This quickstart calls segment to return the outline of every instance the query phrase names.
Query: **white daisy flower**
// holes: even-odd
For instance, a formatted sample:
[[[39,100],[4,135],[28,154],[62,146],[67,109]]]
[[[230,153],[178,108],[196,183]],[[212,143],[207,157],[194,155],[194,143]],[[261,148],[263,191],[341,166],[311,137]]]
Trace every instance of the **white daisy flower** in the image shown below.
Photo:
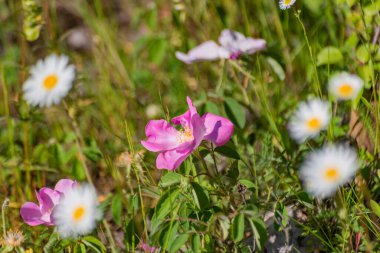
[[[326,146],[320,150],[314,151],[310,154],[308,156],[302,165],[300,171],[300,176],[303,180],[304,186],[309,193],[317,197],[327,197],[333,194],[338,188],[340,186],[348,182],[355,174],[359,167],[356,151],[350,147],[339,145],[333,145],[331,146]]]
[[[310,138],[318,136],[321,131],[327,128],[330,120],[330,107],[328,102],[317,99],[313,99],[306,102],[300,103],[296,111],[289,121],[288,127],[291,137],[297,141],[297,142],[301,143]]]
[[[330,93],[334,95],[338,100],[346,100],[355,99],[358,95],[358,94],[361,90],[364,84],[363,80],[359,77],[356,75],[344,72],[333,76],[329,81],[329,89]]]
[[[89,233],[95,229],[97,220],[101,219],[101,213],[98,207],[97,195],[94,188],[89,185],[81,185],[74,188],[63,197],[59,204],[55,207],[53,215],[55,224],[56,224],[58,231],[62,237],[75,237]]]
[[[296,1],[297,0],[280,0],[279,5],[280,5],[280,9],[285,10],[285,9],[289,9]]]
[[[43,59],[39,60],[30,70],[30,77],[25,82],[23,86],[24,98],[30,105],[44,107],[48,107],[54,104],[58,104],[64,96],[65,97],[72,86],[72,83],[75,77],[75,70],[74,66],[68,64],[69,60],[67,56],[63,55],[59,56],[52,54]]]

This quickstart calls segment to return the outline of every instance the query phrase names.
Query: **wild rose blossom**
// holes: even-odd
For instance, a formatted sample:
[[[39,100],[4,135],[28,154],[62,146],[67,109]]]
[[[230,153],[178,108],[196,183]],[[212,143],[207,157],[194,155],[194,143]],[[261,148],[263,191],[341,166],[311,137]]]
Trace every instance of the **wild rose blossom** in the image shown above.
[[[54,190],[47,187],[44,187],[37,192],[36,193],[37,198],[39,205],[35,203],[31,202],[27,202],[23,204],[20,210],[20,213],[25,223],[31,226],[43,225],[50,226],[56,225],[55,224],[52,218],[52,213],[54,209],[59,203],[61,197],[68,193],[69,191],[77,186],[77,182],[69,179],[60,179],[57,183]]]
[[[164,120],[153,120],[149,121],[145,129],[147,140],[141,142],[144,147],[150,151],[159,153],[156,162],[157,169],[164,169],[173,170],[177,169],[180,165],[200,144],[204,140],[212,141],[217,147],[226,144],[230,139],[234,129],[232,122],[226,118],[209,113],[204,114],[202,117],[199,115],[190,98],[187,97],[188,108],[190,109],[183,114],[172,119],[172,123],[176,125],[181,125],[182,129],[178,130]]]
[[[266,41],[262,39],[255,39],[246,37],[242,34],[238,32],[227,29],[222,31],[222,32],[218,40],[219,40],[220,45],[219,45],[213,41],[208,41],[203,43],[189,51],[187,54],[180,52],[176,52],[176,58],[188,64],[198,61],[207,60],[226,59],[230,59],[234,60],[238,58],[243,54],[247,54],[247,55],[256,53],[258,51],[265,49],[266,45]]]

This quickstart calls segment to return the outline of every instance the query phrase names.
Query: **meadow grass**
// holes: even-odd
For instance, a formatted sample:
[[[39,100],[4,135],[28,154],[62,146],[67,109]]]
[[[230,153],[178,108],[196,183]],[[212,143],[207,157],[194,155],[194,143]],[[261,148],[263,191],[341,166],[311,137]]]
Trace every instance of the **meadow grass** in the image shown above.
[[[0,168],[3,238],[1,252],[143,252],[142,243],[156,248],[156,252],[281,252],[338,252],[380,252],[380,189],[379,156],[380,113],[378,80],[380,67],[379,35],[380,27],[380,0],[329,0],[297,1],[290,9],[281,10],[276,0],[223,0],[217,1],[195,0],[119,1],[85,0],[6,0],[0,2],[0,96]],[[223,147],[204,142],[175,171],[157,170],[155,161],[156,154],[145,149],[140,142],[145,139],[145,125],[152,119],[170,119],[187,111],[186,96],[191,98],[200,115],[210,112],[230,119],[235,126],[231,140]],[[35,190],[47,186],[51,187],[63,177],[95,185],[103,217],[92,234],[75,238],[62,238],[54,227],[28,226],[20,216],[20,207],[27,201],[36,202]],[[308,154],[329,143],[339,143],[353,147],[359,153],[359,169],[354,178],[346,183],[328,198],[314,197],[308,193],[300,177],[300,168]],[[77,71],[72,90],[58,105],[42,108],[29,105],[23,98],[23,84],[27,80],[31,66],[51,53],[67,55]],[[236,30],[249,37],[266,39],[266,49],[255,54],[242,56],[237,60],[225,59],[186,65],[175,57],[175,51],[187,52],[202,42],[217,39],[223,29]],[[325,132],[301,144],[292,140],[288,132],[288,123],[300,102],[312,98],[327,100],[331,110],[330,121]],[[364,88],[353,101],[338,102],[328,91],[328,82],[334,74],[343,71],[354,73],[364,81]],[[12,245],[6,239],[9,229],[21,231],[24,237],[20,245]],[[35,9],[28,9],[27,4],[34,4]]]

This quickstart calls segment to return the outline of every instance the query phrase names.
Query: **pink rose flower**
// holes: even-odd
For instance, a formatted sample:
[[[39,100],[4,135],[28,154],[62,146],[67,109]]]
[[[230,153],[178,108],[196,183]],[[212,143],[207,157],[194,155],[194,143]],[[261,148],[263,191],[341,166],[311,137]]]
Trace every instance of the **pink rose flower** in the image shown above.
[[[145,128],[147,140],[141,142],[144,147],[150,151],[159,153],[156,162],[157,169],[164,169],[173,170],[177,169],[180,165],[200,144],[204,140],[212,141],[217,146],[221,146],[228,142],[234,130],[234,126],[231,121],[226,118],[209,113],[204,114],[202,117],[199,115],[190,98],[187,96],[187,101],[189,108],[185,113],[172,119],[172,123],[176,125],[181,125],[182,129],[178,130],[164,120],[150,120]]]
[[[226,59],[230,59],[234,60],[238,58],[243,54],[247,54],[247,55],[256,53],[258,51],[265,49],[266,45],[266,41],[262,39],[255,39],[246,37],[242,34],[238,32],[226,29],[222,31],[222,32],[219,38],[219,45],[213,41],[207,41],[192,49],[187,54],[180,52],[176,52],[176,58],[188,64],[198,61],[207,60]]]
[[[61,179],[55,186],[54,190],[47,187],[44,187],[37,192],[36,193],[37,198],[39,205],[32,202],[27,202],[23,204],[20,210],[21,216],[26,224],[33,226],[42,225],[51,226],[55,225],[52,217],[52,213],[54,208],[59,202],[62,196],[64,195],[73,188],[77,186],[77,182],[69,179]]]

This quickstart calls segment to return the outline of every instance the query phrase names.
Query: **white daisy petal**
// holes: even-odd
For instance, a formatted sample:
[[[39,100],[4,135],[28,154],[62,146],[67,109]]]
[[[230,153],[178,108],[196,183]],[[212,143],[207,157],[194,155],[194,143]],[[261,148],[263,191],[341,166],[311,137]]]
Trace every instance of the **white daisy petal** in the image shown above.
[[[280,9],[285,10],[285,9],[289,9],[296,1],[297,0],[280,0],[279,5],[280,5]]]
[[[330,120],[330,107],[328,102],[317,99],[313,99],[306,102],[300,103],[296,111],[293,116],[292,116],[288,125],[289,132],[292,138],[301,143],[310,138],[318,136],[321,131],[327,128]]]
[[[340,186],[350,181],[357,171],[359,167],[359,164],[356,151],[349,147],[341,145],[333,145],[331,146],[326,146],[319,150],[310,153],[302,165],[300,171],[300,176],[303,180],[306,191],[316,197],[324,198],[330,196],[335,193]]]
[[[344,72],[343,73],[337,74],[330,78],[329,83],[329,90],[332,95],[334,95],[335,98],[339,100],[347,100],[354,99],[356,98],[363,87],[364,83],[362,79],[356,75]]]
[[[24,99],[30,104],[34,106],[47,107],[53,104],[58,104],[67,94],[70,89],[75,78],[75,67],[72,65],[68,65],[69,60],[68,57],[63,55],[59,56],[53,54],[48,56],[43,60],[38,60],[36,64],[30,68],[30,76],[24,83],[23,87],[24,95]]]
[[[55,208],[53,212],[54,221],[57,227],[58,231],[62,237],[75,237],[87,234],[93,231],[96,227],[96,222],[101,219],[101,213],[98,206],[97,196],[94,188],[89,185],[81,185],[74,188],[66,194],[60,202]]]

